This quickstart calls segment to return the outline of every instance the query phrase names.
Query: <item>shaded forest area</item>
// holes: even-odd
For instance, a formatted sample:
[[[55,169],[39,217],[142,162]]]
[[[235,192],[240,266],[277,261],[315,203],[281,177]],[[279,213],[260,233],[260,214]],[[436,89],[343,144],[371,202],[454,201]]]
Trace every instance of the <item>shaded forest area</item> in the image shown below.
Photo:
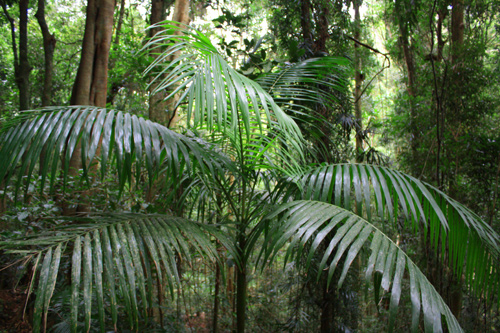
[[[500,4],[498,0],[297,0],[219,1],[159,0],[0,0],[0,332],[130,332],[408,332],[495,332],[500,330]]]

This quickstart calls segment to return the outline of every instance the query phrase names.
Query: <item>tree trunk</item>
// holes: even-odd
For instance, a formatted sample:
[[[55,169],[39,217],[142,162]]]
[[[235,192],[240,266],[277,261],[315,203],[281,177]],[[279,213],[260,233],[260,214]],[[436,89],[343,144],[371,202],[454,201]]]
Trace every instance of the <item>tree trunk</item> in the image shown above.
[[[42,96],[42,107],[51,105],[52,90],[53,72],[53,59],[56,42],[54,35],[50,33],[45,19],[45,0],[38,0],[38,9],[35,15],[39,24],[42,33],[44,45],[44,82]]]
[[[400,38],[399,38],[407,71],[407,90],[409,97],[410,128],[411,136],[410,140],[411,156],[413,161],[418,160],[417,152],[418,154],[419,136],[420,138],[417,122],[418,114],[417,114],[414,100],[416,96],[416,81],[415,66],[414,53],[409,41],[409,34],[408,27],[403,23],[399,23]]]
[[[464,22],[464,0],[452,0],[452,25],[451,29],[452,63],[457,64],[461,53],[464,41],[464,31],[465,27]]]
[[[114,42],[115,45],[119,45],[119,42],[122,24],[123,24],[123,19],[125,11],[125,0],[121,0],[119,16],[117,26],[115,33],[115,37]]]
[[[175,96],[166,101],[165,98],[173,91],[173,87],[163,92],[151,93],[157,86],[156,82],[150,86],[149,113],[149,118],[154,121],[162,124],[170,128],[175,127],[178,117],[176,113],[175,106],[178,100],[179,99]],[[153,0],[152,5],[150,21],[152,25],[165,20],[167,8],[172,5],[172,0]],[[179,22],[182,25],[188,25],[190,21],[189,12],[190,0],[176,0],[174,8],[173,21]],[[155,59],[161,51],[163,51],[156,48],[150,50],[150,55]],[[166,61],[173,61],[179,56],[179,52],[176,52],[169,57]],[[162,30],[160,28],[150,29],[151,37]]]
[[[29,0],[19,0],[20,14],[19,32],[20,30],[19,39],[19,73],[17,78],[19,90],[20,110],[26,110],[30,108],[29,79],[30,73],[32,68],[30,67],[28,57],[28,33],[27,29],[28,19],[28,14]]]
[[[240,263],[241,267],[236,267],[237,272],[236,285],[236,331],[239,333],[245,332],[246,316],[247,294],[246,268],[245,262]]]
[[[436,13],[438,13],[438,17],[436,33],[438,46],[436,61],[441,61],[443,58],[443,50],[446,43],[446,42],[443,38],[442,31],[443,33],[443,22],[447,15],[447,13],[446,9],[441,9]]]
[[[301,3],[301,20],[300,18],[301,23],[302,33],[304,41],[309,45],[312,41],[313,37],[311,31],[311,7],[310,0],[302,0]]]
[[[159,86],[154,82],[150,87],[149,108],[149,116],[150,120],[157,122],[166,126],[168,125],[170,118],[168,113],[166,112],[167,108],[167,104],[164,97],[168,96],[164,90],[163,92],[151,93]],[[166,19],[166,10],[173,4],[173,0],[152,0],[151,4],[150,25],[153,25],[163,21]],[[150,49],[149,53],[152,58],[156,59],[162,51],[160,47]],[[154,28],[149,30],[149,37],[152,37],[163,29],[159,28]]]
[[[316,5],[314,9],[316,24],[317,37],[314,43],[314,48],[315,54],[320,54],[327,53],[326,42],[330,37],[329,30],[329,24],[328,19],[330,12],[328,3],[324,3],[320,1],[314,4]]]
[[[70,102],[71,105],[92,105],[100,107],[106,107],[109,52],[112,38],[115,0],[88,0],[86,22],[81,54],[80,62],[74,85]],[[81,146],[79,143],[74,151],[69,164],[69,175],[73,177],[77,176],[80,168],[82,167],[81,154]],[[76,211],[87,212],[88,210],[89,197],[92,195],[92,191],[84,191],[81,195]],[[63,214],[67,215],[71,215],[75,213],[75,209],[67,207],[63,204]],[[92,167],[92,172],[97,171],[97,166],[95,163]],[[96,154],[99,155],[100,149],[100,143]]]
[[[221,274],[221,266],[219,262],[217,261],[215,265],[215,280],[214,301],[213,313],[212,322],[212,331],[213,333],[217,333],[218,331],[218,322],[220,303],[220,296]]]
[[[461,74],[462,66],[461,61],[464,43],[464,0],[452,0],[452,9],[451,48],[452,78],[452,89],[454,92],[450,97],[450,117],[447,117],[449,126],[454,128],[455,134],[451,136],[452,144],[450,145],[449,152],[456,165],[455,169],[448,172],[449,178],[449,193],[451,197],[458,199],[458,191],[457,182],[459,170],[459,152],[452,147],[459,147],[459,138],[463,136],[464,131],[460,121],[460,117],[455,117],[452,115],[459,115],[463,112],[462,101],[462,97],[465,93],[464,89],[468,83],[464,81],[463,77]],[[448,288],[446,298],[447,303],[455,317],[459,318],[462,307],[462,277],[457,278],[451,272],[446,275]]]
[[[15,21],[8,12],[5,0],[1,0],[0,3],[2,7],[4,14],[10,25],[11,31],[12,45],[14,60],[15,80],[19,90],[19,110],[26,110],[30,108],[29,79],[30,73],[32,69],[29,64],[28,55],[28,31],[27,33],[28,16],[29,0],[19,0],[19,54],[18,54],[16,41],[15,28]]]
[[[355,89],[354,93],[356,126],[356,137],[355,135],[356,143],[356,159],[358,163],[362,161],[362,156],[361,154],[363,150],[362,120],[361,101],[361,95],[362,91],[361,88],[362,84],[361,63],[360,46],[357,42],[354,45],[354,55],[355,77]],[[360,7],[362,3],[362,0],[354,0],[355,21],[355,25],[354,38],[359,41],[361,34],[361,30]]]
[[[121,0],[120,9],[117,26],[115,32],[115,37],[113,43],[113,49],[119,49],[119,45],[121,32],[125,10],[125,0]],[[111,83],[111,84],[108,96],[107,97],[107,105],[114,106],[114,100],[123,84],[123,81],[115,81]],[[109,72],[113,69],[115,65],[116,58],[114,58],[109,60]]]
[[[325,286],[327,286],[326,279],[323,283],[323,294],[321,314],[320,323],[320,333],[329,333],[334,332],[334,327],[332,327],[332,323],[334,323],[335,313],[335,308],[334,310],[335,302],[335,287],[330,290]]]
[[[447,112],[450,116],[446,117],[448,128],[453,128],[453,135],[451,135],[451,144],[448,152],[450,161],[455,161],[457,168],[449,170],[448,175],[449,195],[457,200],[459,194],[456,185],[458,169],[458,153],[454,147],[458,147],[458,140],[463,134],[462,125],[460,121],[460,116],[463,112],[462,102],[462,98],[465,94],[465,88],[468,84],[464,79],[461,73],[462,70],[461,57],[464,41],[464,5],[463,0],[453,0],[451,12],[451,64],[452,66],[450,91],[454,92],[450,94]]]
[[[113,27],[113,17],[116,0],[88,0],[86,23],[80,62],[71,98],[71,105],[93,105],[101,107],[106,107],[109,52],[111,43]]]
[[[246,314],[247,298],[247,294],[246,263],[244,250],[246,246],[246,237],[245,233],[246,225],[244,222],[243,224],[239,226],[238,232],[239,232],[237,245],[238,257],[241,258],[240,264],[236,266],[236,323],[236,332],[241,333],[245,332]]]

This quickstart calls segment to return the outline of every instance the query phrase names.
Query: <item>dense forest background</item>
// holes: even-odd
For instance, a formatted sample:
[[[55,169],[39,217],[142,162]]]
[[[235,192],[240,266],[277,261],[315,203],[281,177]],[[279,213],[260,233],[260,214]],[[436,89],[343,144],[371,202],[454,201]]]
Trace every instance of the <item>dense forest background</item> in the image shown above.
[[[0,331],[18,332],[45,329],[55,331],[104,330],[104,322],[114,330],[180,331],[321,332],[438,330],[422,296],[424,317],[418,318],[411,264],[400,282],[396,263],[381,264],[374,258],[372,269],[369,249],[360,249],[368,238],[376,253],[376,232],[383,232],[421,269],[465,332],[500,331],[499,269],[488,266],[499,258],[500,194],[500,2],[493,0],[346,0],[253,1],[125,0],[0,0],[0,97],[1,155],[0,255]],[[323,197],[367,219],[375,229],[369,237],[361,228],[347,243],[334,261],[349,268],[347,279],[339,269],[329,273],[320,251],[331,251],[338,234],[324,234],[320,245],[307,237],[323,234],[320,229],[308,233],[304,224],[289,233],[280,227],[261,227],[260,216],[295,218],[286,209],[300,209],[293,206],[271,210],[276,197],[306,200]],[[36,149],[7,132],[26,118],[22,110],[82,110],[75,106],[85,106],[126,111],[129,115],[107,124],[107,113],[90,125],[80,125],[95,134],[99,125],[116,137],[131,137],[132,147],[102,138],[87,146],[74,143],[81,133],[59,140],[40,122],[29,142],[44,142]],[[93,230],[63,244],[39,242],[52,231],[60,237],[86,229],[96,215],[109,229],[110,249],[121,251],[113,236],[135,244],[117,265],[116,300],[90,300],[90,289],[99,295],[99,283],[89,275],[99,258],[84,259],[87,248],[108,235]],[[156,233],[141,220],[138,227],[114,227],[124,213],[157,214],[199,221],[199,229],[183,229],[181,219],[175,229],[187,238],[157,253],[130,235]],[[159,160],[175,153],[169,150],[139,160],[140,150],[126,156],[126,150],[159,146],[171,131],[146,129],[148,119],[182,136],[171,136],[184,156],[164,165]],[[94,148],[96,154],[123,148],[124,153],[109,158],[109,171],[97,177],[107,164],[104,158],[94,167],[74,158],[67,148],[60,148],[61,172],[49,147],[73,143],[83,156]],[[214,77],[214,86],[188,80],[197,60],[210,53],[210,63],[197,77]],[[358,192],[365,171],[382,182],[363,194],[376,197],[373,210]],[[215,176],[219,149],[236,165],[230,176]],[[446,215],[450,230],[456,227],[455,219],[466,222],[454,240],[445,236],[445,228],[430,226]],[[217,92],[217,77],[208,70],[226,66],[236,71],[223,74],[228,101]],[[487,232],[477,232],[490,252],[473,252],[465,244],[475,244],[475,221]],[[295,190],[287,181],[298,175],[299,165],[315,168]],[[115,125],[119,123],[152,135],[147,144]],[[304,142],[303,160],[293,163],[300,153],[286,153],[299,136]],[[424,210],[437,210],[436,218],[420,216],[411,198],[418,196]],[[158,24],[168,19],[201,31],[203,37],[184,29]],[[237,98],[242,117],[220,112]],[[143,262],[145,273],[129,273],[127,260]],[[455,268],[464,262],[478,261],[472,272]],[[82,279],[74,266],[82,245]],[[318,205],[295,223],[310,223]],[[399,255],[382,245],[379,250],[396,262]],[[273,124],[291,134],[280,142]],[[59,276],[47,273],[58,257]],[[282,119],[272,103],[265,92],[285,111]],[[31,256],[29,262],[17,258],[20,249]],[[324,176],[316,197],[312,183]],[[286,240],[269,236],[273,231],[292,237]],[[196,87],[205,92],[183,94],[183,90]],[[396,284],[413,291],[397,295]],[[150,304],[144,313],[129,315],[145,304]],[[159,257],[169,264],[152,268]],[[265,116],[268,103],[277,116]],[[210,119],[223,115],[227,125]],[[161,281],[162,272],[177,278]],[[339,289],[331,280],[346,280]],[[271,178],[284,169],[287,177]],[[33,272],[39,272],[40,282],[34,283]],[[183,149],[192,149],[192,163]],[[328,228],[342,234],[341,225]],[[164,237],[176,232],[164,227]],[[353,251],[353,258],[342,253],[348,248]],[[232,92],[228,77],[237,81]],[[204,232],[211,234],[207,239],[196,238]],[[334,182],[329,193],[323,183]],[[428,307],[442,309],[437,300]],[[143,251],[154,257],[148,264]],[[297,125],[285,125],[288,116]],[[95,113],[82,115],[82,123]],[[386,190],[382,177],[391,181]],[[5,157],[15,150],[17,158]],[[430,192],[437,199],[426,201]],[[76,306],[79,293],[84,299]]]

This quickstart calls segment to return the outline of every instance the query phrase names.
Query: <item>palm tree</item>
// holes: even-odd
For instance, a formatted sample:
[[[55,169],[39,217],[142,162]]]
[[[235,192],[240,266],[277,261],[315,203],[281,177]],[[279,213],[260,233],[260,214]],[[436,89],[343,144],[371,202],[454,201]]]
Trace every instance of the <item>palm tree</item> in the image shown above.
[[[51,192],[69,177],[69,162],[77,144],[81,145],[82,180],[87,184],[104,177],[109,170],[117,170],[119,188],[139,186],[144,178],[149,185],[160,182],[173,193],[182,188],[183,216],[153,214],[100,213],[41,235],[3,241],[0,246],[9,252],[23,254],[33,267],[28,296],[36,290],[33,330],[38,331],[44,327],[63,261],[71,263],[71,329],[75,332],[82,317],[87,332],[91,324],[91,307],[96,304],[101,331],[105,331],[105,307],[109,307],[115,331],[118,318],[118,301],[123,303],[132,329],[139,329],[139,318],[149,316],[156,300],[162,301],[166,288],[172,292],[178,277],[176,259],[177,254],[188,257],[193,250],[218,261],[216,246],[211,240],[214,236],[231,252],[237,262],[237,331],[245,331],[246,277],[250,256],[257,254],[261,265],[268,263],[282,247],[287,246],[287,260],[304,258],[308,268],[314,255],[321,257],[317,275],[326,274],[329,285],[340,261],[342,271],[336,286],[341,286],[355,258],[361,257],[367,281],[391,294],[389,329],[393,327],[402,291],[402,279],[409,275],[413,330],[417,331],[422,311],[426,331],[442,331],[442,315],[450,331],[462,331],[457,320],[423,273],[397,243],[373,223],[374,216],[393,225],[400,218],[414,233],[423,233],[435,248],[442,248],[443,258],[471,290],[490,295],[498,294],[500,273],[494,264],[499,258],[500,238],[488,225],[472,212],[437,189],[403,173],[383,167],[360,164],[320,165],[304,167],[304,138],[290,114],[307,111],[301,101],[334,100],[332,95],[321,96],[311,85],[315,83],[338,89],[342,84],[341,76],[324,75],[325,69],[332,73],[340,71],[343,61],[333,58],[313,59],[288,67],[257,82],[250,80],[229,66],[207,37],[198,31],[185,28],[182,35],[173,32],[180,29],[171,23],[163,23],[165,29],[151,40],[149,44],[165,44],[166,51],[147,69],[157,73],[156,89],[168,89],[181,95],[177,104],[187,106],[187,125],[200,135],[180,135],[163,126],[127,113],[93,107],[58,107],[23,113],[4,126],[0,143],[0,174],[5,186],[12,183],[16,194],[31,183],[37,172],[41,189],[47,186]],[[207,224],[203,211],[210,204],[216,212],[218,224]],[[180,49],[185,53],[170,64],[162,61]],[[369,248],[370,256],[366,259],[360,254],[363,248]],[[258,240],[264,238],[263,248],[257,248]]]

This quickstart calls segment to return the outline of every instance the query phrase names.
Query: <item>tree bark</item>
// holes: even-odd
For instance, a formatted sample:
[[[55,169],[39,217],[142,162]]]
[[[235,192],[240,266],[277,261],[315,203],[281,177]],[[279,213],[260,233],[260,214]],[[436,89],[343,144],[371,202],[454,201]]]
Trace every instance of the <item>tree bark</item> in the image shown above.
[[[167,104],[165,100],[166,92],[151,93],[157,88],[158,84],[154,83],[150,86],[149,107],[149,116],[150,120],[154,121],[167,126],[169,122],[170,118],[167,112]],[[166,10],[173,4],[173,0],[151,0],[150,26],[166,20]],[[160,47],[150,49],[149,53],[152,58],[156,59],[162,51]],[[149,36],[150,38],[162,30],[161,28],[157,27],[149,30]]]
[[[442,30],[443,32],[443,22],[447,15],[447,13],[446,9],[441,9],[437,11],[438,15],[437,26],[436,33],[438,46],[437,55],[436,61],[441,61],[443,58],[443,50],[446,43],[443,39]]]
[[[464,31],[465,27],[464,22],[464,0],[452,0],[452,25],[451,29],[452,53],[452,63],[457,64],[459,58],[461,53],[464,41]]]
[[[245,333],[246,319],[247,293],[246,265],[246,261],[243,259],[239,266],[236,267],[237,272],[236,283],[236,331],[239,333]],[[245,235],[241,234],[239,244],[240,249],[243,249],[245,246]],[[244,254],[242,250],[239,250],[240,258],[244,258]]]
[[[329,24],[328,19],[330,12],[329,8],[329,4],[320,1],[315,3],[315,7],[314,9],[316,24],[317,37],[314,43],[314,50],[316,54],[328,53],[326,46],[326,42],[330,36],[328,29],[329,29]]]
[[[456,168],[449,173],[449,190],[450,196],[458,199],[458,189],[457,182],[459,170],[459,152],[452,148],[459,146],[459,138],[464,134],[463,126],[460,120],[454,120],[461,118],[452,116],[463,114],[462,97],[465,94],[464,89],[467,85],[461,73],[462,69],[462,57],[464,42],[464,32],[465,28],[464,21],[464,0],[453,0],[451,17],[452,21],[451,36],[451,48],[452,78],[452,87],[454,92],[450,98],[450,117],[447,117],[449,124],[447,125],[455,127],[456,135],[451,135],[453,142],[449,149],[449,153],[455,162]],[[462,308],[462,301],[463,297],[462,288],[462,277],[456,278],[452,272],[447,275],[448,290],[446,301],[455,317],[459,318]]]
[[[175,108],[178,100],[177,95],[167,100],[164,99],[173,91],[172,87],[171,89],[153,94],[150,94],[149,107],[149,118],[166,126],[171,128],[175,126],[178,120]],[[190,4],[190,0],[176,0],[174,7],[173,21],[179,22],[182,25],[188,25],[190,21],[189,12]],[[151,25],[165,20],[166,9],[172,5],[172,1],[158,0],[152,0]],[[149,50],[152,58],[156,58],[161,51],[157,48]],[[176,52],[169,57],[166,61],[172,61],[179,57],[179,52]],[[151,36],[161,31],[161,28],[151,29]],[[157,88],[157,84],[152,84],[150,88],[150,92]]]
[[[125,11],[125,0],[121,0],[120,9],[117,26],[115,32],[115,37],[113,41],[113,49],[119,49],[120,38],[121,34],[121,29],[123,24],[123,20]],[[110,88],[109,93],[107,97],[107,102],[106,104],[110,106],[114,106],[114,100],[123,84],[123,80],[121,81],[116,81],[112,82]],[[116,58],[114,58],[109,61],[109,66],[108,70],[110,71],[115,67]]]
[[[70,105],[92,105],[100,107],[106,107],[109,52],[112,38],[115,0],[88,0],[86,13],[87,15],[84,36],[82,44],[81,58],[70,101]],[[63,204],[63,215],[73,215],[76,211],[81,212],[88,212],[89,197],[93,194],[91,190],[89,191],[84,191],[78,201],[79,205],[76,209],[68,207]],[[69,176],[76,177],[82,166],[81,155],[81,146],[79,143],[74,151],[69,163]],[[94,174],[97,170],[97,163],[90,167]],[[99,155],[100,151],[100,142],[96,154]]]
[[[15,22],[8,12],[6,2],[2,0],[0,2],[5,16],[9,22],[11,30],[12,45],[14,60],[15,79],[19,92],[19,110],[26,110],[30,108],[29,79],[30,73],[32,69],[29,64],[28,55],[28,31],[27,33],[28,16],[29,0],[19,0],[19,54],[17,49],[15,29]]]
[[[45,0],[38,0],[38,9],[35,15],[39,24],[42,34],[44,45],[44,83],[42,95],[42,107],[51,105],[52,92],[53,70],[53,59],[56,42],[55,35],[50,33],[45,19]]]
[[[28,31],[27,33],[28,16],[29,0],[19,0],[20,14],[19,32],[20,30],[19,39],[19,73],[17,78],[19,90],[20,110],[26,110],[30,108],[29,79],[31,69],[28,58]]]
[[[302,0],[301,3],[301,13],[300,22],[301,20],[302,33],[304,41],[309,44],[312,42],[313,36],[312,38],[311,27],[311,7],[310,0]]]
[[[354,48],[354,55],[355,77],[355,89],[354,93],[356,126],[356,134],[355,138],[356,142],[356,152],[357,156],[356,159],[358,163],[363,161],[362,160],[361,154],[363,150],[362,120],[361,101],[361,95],[362,91],[361,89],[362,83],[361,64],[360,45],[357,43],[355,43]],[[354,38],[357,40],[360,40],[361,32],[361,28],[360,7],[362,3],[362,0],[354,0],[355,22]]]
[[[114,9],[116,4],[115,0],[88,0],[86,23],[81,55],[80,63],[74,85],[70,103],[73,105],[93,105],[101,107],[106,107],[109,52],[112,38]]]
[[[217,333],[218,331],[218,322],[220,303],[220,297],[221,275],[221,266],[219,262],[217,261],[215,265],[215,280],[214,301],[213,313],[212,322],[212,332]]]
[[[320,333],[329,333],[334,332],[334,327],[331,326],[334,321],[335,315],[335,303],[336,299],[335,294],[335,287],[328,291],[326,280],[323,283],[323,294],[321,314],[320,321]]]
[[[115,37],[114,42],[115,45],[119,45],[119,41],[120,37],[121,29],[123,23],[123,19],[125,11],[125,0],[121,0],[120,9],[117,26],[115,33]]]
[[[409,97],[410,128],[411,136],[410,140],[411,156],[412,160],[416,161],[418,158],[417,154],[418,150],[419,138],[420,137],[417,122],[418,115],[416,111],[414,100],[417,94],[414,52],[409,40],[409,34],[408,27],[403,22],[399,22],[399,26],[400,38],[399,38],[407,71],[407,90]]]

